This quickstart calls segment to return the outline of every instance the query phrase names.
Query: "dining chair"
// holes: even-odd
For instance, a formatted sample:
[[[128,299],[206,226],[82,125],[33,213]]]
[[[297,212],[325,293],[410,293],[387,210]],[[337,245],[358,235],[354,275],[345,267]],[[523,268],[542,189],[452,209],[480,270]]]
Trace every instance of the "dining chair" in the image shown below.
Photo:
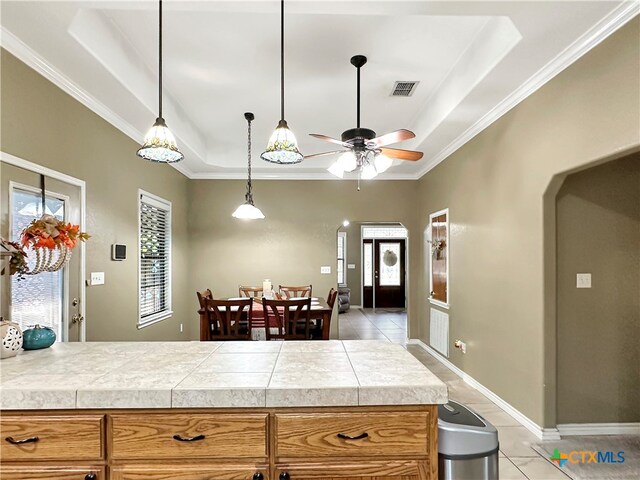
[[[206,310],[206,304],[205,306],[206,299],[214,298],[210,289],[204,289],[206,290],[196,292],[199,305],[198,313],[200,320],[200,339],[204,340],[208,339],[209,335],[209,331],[208,316]]]
[[[307,340],[311,339],[311,298],[292,300],[274,300],[263,298],[262,300],[266,326],[266,340]]]
[[[263,295],[263,288],[261,287],[245,286],[240,286],[239,289],[239,296],[242,297],[254,298],[255,297],[262,297]]]
[[[287,286],[279,285],[279,291],[283,294],[286,299],[295,298],[306,297],[310,297],[312,293],[312,285],[298,286]]]
[[[249,318],[251,318],[253,301],[250,297],[245,299],[224,300],[216,299],[206,299],[205,303],[209,321],[210,340],[251,340],[251,331]]]
[[[333,310],[338,294],[338,291],[336,290],[332,287],[329,292],[327,296],[327,305]]]

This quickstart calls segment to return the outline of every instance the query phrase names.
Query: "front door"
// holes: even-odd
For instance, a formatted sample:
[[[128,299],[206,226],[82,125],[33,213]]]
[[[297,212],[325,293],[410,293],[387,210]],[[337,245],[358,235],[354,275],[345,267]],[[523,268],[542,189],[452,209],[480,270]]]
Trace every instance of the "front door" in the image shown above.
[[[56,332],[58,341],[78,341],[83,340],[82,318],[79,314],[81,297],[81,264],[80,247],[76,247],[70,261],[64,268],[56,272],[46,272],[31,276],[27,275],[20,279],[13,276],[3,275],[0,282],[0,312],[3,317],[19,324],[23,330],[37,324],[50,327]],[[0,165],[0,198],[2,221],[0,233],[5,239],[18,240],[20,233],[33,219],[40,218],[43,210],[42,204],[41,175],[19,167],[3,162]],[[44,212],[68,223],[80,224],[80,187],[50,177],[44,176],[46,194]],[[33,251],[26,251],[31,265],[35,256]]]
[[[363,244],[363,308],[405,308],[406,304],[405,278],[406,266],[405,260],[406,252],[406,239],[364,239]]]

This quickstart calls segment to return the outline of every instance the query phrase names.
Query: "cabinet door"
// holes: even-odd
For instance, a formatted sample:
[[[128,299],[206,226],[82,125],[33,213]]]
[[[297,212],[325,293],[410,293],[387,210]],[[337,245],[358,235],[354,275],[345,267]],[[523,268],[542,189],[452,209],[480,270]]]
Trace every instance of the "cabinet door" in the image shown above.
[[[405,460],[407,461],[373,462],[358,462],[337,464],[333,463],[326,463],[277,465],[275,475],[275,479],[287,478],[291,480],[409,480],[437,480],[437,470],[430,470],[427,461]],[[288,473],[288,477],[280,476]]]
[[[111,468],[110,480],[269,480],[268,465],[218,465],[208,464],[192,465],[186,464],[182,465],[176,464],[152,464],[147,465],[127,465],[115,466]]]
[[[57,466],[53,467],[30,465],[9,466],[4,465],[0,467],[0,478],[3,480],[105,480],[104,472],[102,467],[83,466],[77,467]]]

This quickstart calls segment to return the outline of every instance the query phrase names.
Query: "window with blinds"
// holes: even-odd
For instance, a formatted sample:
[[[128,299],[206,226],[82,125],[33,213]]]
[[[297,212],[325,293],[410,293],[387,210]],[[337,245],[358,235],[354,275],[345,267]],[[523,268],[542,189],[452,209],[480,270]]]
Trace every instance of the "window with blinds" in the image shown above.
[[[147,192],[139,191],[139,327],[167,318],[172,315],[171,306],[171,203]]]
[[[337,257],[337,282],[339,286],[346,286],[346,271],[345,267],[346,259],[346,232],[338,232]]]

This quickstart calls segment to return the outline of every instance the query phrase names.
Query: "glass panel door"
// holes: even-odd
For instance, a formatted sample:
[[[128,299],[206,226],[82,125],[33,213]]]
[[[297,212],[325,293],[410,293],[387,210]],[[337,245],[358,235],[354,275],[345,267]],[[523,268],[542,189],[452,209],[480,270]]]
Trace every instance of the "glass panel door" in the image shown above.
[[[11,283],[11,315],[12,321],[18,323],[23,330],[37,324],[50,327],[55,331],[58,339],[64,338],[63,320],[64,308],[65,280],[64,269],[56,272],[46,272],[31,276],[27,275],[20,279],[12,276]],[[41,195],[38,190],[22,185],[12,184],[10,207],[11,239],[19,239],[20,233],[32,220],[40,218],[42,214]],[[45,213],[52,215],[61,220],[65,220],[65,207],[66,199],[59,195],[50,194],[46,196]],[[33,249],[27,249],[28,264],[32,266],[35,261],[35,254]]]

